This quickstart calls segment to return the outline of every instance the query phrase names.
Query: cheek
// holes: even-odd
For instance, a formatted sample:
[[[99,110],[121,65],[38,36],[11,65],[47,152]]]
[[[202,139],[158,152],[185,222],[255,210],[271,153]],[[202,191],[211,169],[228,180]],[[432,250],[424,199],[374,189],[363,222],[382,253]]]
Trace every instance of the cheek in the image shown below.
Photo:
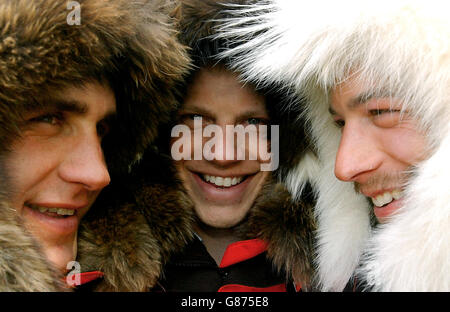
[[[13,204],[17,209],[21,209],[23,202],[27,200],[31,195],[35,193],[41,188],[48,184],[48,178],[57,166],[57,161],[60,151],[51,144],[45,144],[33,137],[29,137],[21,140],[12,146],[12,151],[6,160],[7,166],[7,172],[10,179],[11,190],[12,192]]]
[[[426,145],[425,138],[414,129],[410,128],[400,128],[394,130],[392,134],[388,136],[385,136],[386,148],[391,151],[391,156],[399,161],[403,162],[409,166],[417,164],[420,161],[424,159]]]

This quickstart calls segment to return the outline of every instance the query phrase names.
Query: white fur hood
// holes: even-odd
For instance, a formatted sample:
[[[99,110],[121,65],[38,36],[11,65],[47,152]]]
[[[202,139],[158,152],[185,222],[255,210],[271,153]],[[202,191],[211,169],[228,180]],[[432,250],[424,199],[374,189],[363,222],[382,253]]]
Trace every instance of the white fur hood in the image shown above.
[[[224,53],[227,57],[233,57],[236,68],[241,71],[246,80],[262,84],[276,82],[294,88],[298,95],[306,98],[305,116],[312,125],[310,130],[318,152],[318,158],[305,157],[283,179],[294,194],[299,192],[306,181],[310,180],[315,187],[318,198],[316,213],[319,228],[317,251],[318,284],[323,291],[341,291],[355,272],[367,282],[370,289],[377,291],[450,291],[450,157],[450,9],[446,1],[431,0],[331,1],[321,0],[309,1],[272,0],[241,6],[230,6],[230,17],[223,21],[222,36],[236,41],[236,47]],[[334,175],[334,162],[341,134],[328,112],[330,87],[343,80],[356,68],[363,81],[380,88],[373,91],[387,92],[404,103],[403,109],[413,112],[427,136],[429,157],[417,165],[405,191],[405,204],[387,224],[372,227],[370,223],[371,208],[365,198],[355,193],[352,184],[338,181]],[[303,170],[306,165],[315,170]]]

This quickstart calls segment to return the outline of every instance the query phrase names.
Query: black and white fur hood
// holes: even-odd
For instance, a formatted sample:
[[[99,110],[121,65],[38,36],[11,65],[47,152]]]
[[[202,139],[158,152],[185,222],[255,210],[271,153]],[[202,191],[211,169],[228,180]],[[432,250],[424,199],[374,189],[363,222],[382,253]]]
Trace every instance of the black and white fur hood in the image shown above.
[[[304,113],[309,122],[317,153],[314,170],[304,170],[307,165],[304,158],[283,177],[288,187],[295,194],[308,180],[313,184],[318,198],[315,213],[318,219],[318,252],[316,260],[318,283],[323,291],[341,291],[354,272],[365,280],[370,289],[377,291],[450,291],[450,196],[448,180],[450,172],[450,12],[446,1],[300,1],[272,0],[228,7],[231,17],[222,19],[222,37],[240,42],[235,48],[224,53],[243,74],[245,80],[262,84],[281,82],[307,100]],[[371,227],[371,209],[366,198],[354,192],[352,184],[338,181],[334,175],[334,164],[341,133],[333,123],[329,111],[329,92],[333,86],[349,77],[354,72],[366,86],[377,86],[372,92],[386,92],[404,104],[402,109],[411,112],[426,135],[428,157],[416,166],[406,187],[404,205],[387,224]]]

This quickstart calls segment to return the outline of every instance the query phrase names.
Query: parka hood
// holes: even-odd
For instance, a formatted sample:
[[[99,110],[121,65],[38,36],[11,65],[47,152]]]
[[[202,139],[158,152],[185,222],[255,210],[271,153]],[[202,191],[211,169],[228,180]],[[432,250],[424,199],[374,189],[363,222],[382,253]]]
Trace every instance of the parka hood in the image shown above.
[[[79,86],[92,81],[107,82],[115,93],[117,106],[117,127],[104,139],[103,148],[110,173],[126,173],[149,144],[155,139],[159,123],[167,121],[171,111],[177,106],[173,87],[187,70],[189,62],[184,46],[179,43],[169,13],[173,8],[171,1],[157,0],[141,0],[135,1],[113,0],[100,1],[88,0],[70,1],[52,0],[5,0],[0,2],[0,243],[0,291],[54,291],[67,289],[60,273],[54,271],[31,234],[26,231],[22,221],[7,203],[11,185],[7,173],[8,150],[14,140],[20,136],[20,123],[25,112],[46,107],[46,101],[53,93],[68,87]],[[68,7],[69,2],[76,6]]]
[[[104,143],[105,154],[110,170],[125,171],[139,156],[156,135],[158,124],[167,120],[170,111],[176,107],[172,89],[175,83],[187,69],[188,59],[183,46],[178,43],[174,29],[170,27],[169,11],[173,8],[171,2],[162,0],[136,1],[111,0],[107,1],[77,1],[81,6],[67,7],[68,1],[52,0],[31,1],[21,0],[5,0],[0,5],[0,26],[2,30],[0,39],[0,118],[2,126],[0,133],[0,145],[6,149],[10,140],[17,134],[20,118],[27,110],[45,107],[45,100],[54,92],[70,86],[79,86],[88,81],[102,79],[107,81],[115,93],[117,106],[117,128]]]
[[[448,5],[445,1],[324,1],[306,2],[278,0],[270,0],[242,6],[230,6],[228,12],[232,17],[223,19],[221,38],[235,42],[235,49],[224,51],[224,57],[233,59],[232,66],[239,70],[247,81],[262,84],[280,82],[296,91],[296,96],[307,99],[301,108],[293,104],[292,109],[301,112],[311,124],[310,130],[318,157],[310,163],[315,169],[305,173],[298,168],[309,166],[302,160],[284,176],[284,182],[295,195],[306,181],[310,181],[317,195],[315,214],[318,219],[318,255],[316,261],[318,273],[317,281],[323,290],[342,290],[355,271],[360,279],[366,280],[369,289],[381,291],[450,291],[450,215],[448,179],[450,172],[448,161],[450,154],[450,29]],[[402,110],[407,111],[417,120],[426,137],[428,157],[416,165],[406,186],[404,205],[387,224],[371,227],[371,208],[367,199],[353,191],[353,184],[338,181],[334,175],[334,165],[341,132],[334,124],[329,111],[329,90],[352,75],[357,76],[363,85],[372,87],[373,94],[388,94],[403,103]]]
[[[80,263],[88,270],[99,269],[105,273],[105,279],[95,290],[126,291],[144,291],[153,288],[161,276],[164,266],[173,254],[182,250],[193,237],[196,219],[192,203],[175,172],[172,158],[165,154],[170,138],[163,135],[159,150],[147,150],[141,162],[130,178],[130,182],[125,182],[110,189],[114,201],[106,203],[98,202],[100,206],[106,208],[106,214],[88,216],[89,222],[84,223],[80,238]],[[268,242],[267,254],[276,269],[286,273],[288,278],[300,283],[306,290],[309,285],[312,274],[313,235],[315,224],[311,208],[314,200],[313,195],[305,191],[298,201],[294,201],[287,190],[274,179],[267,182],[251,209],[247,219],[239,229],[242,239],[259,238]],[[225,6],[218,1],[184,0],[179,2],[176,12],[180,34],[180,41],[190,47],[189,52],[195,66],[191,74],[199,67],[214,66],[216,62],[214,58],[221,50],[229,48],[226,42],[210,40],[210,36],[216,32],[214,20],[224,17]],[[302,128],[295,130],[303,145],[297,146],[297,150],[304,149],[305,140]],[[280,118],[284,118],[281,110],[273,112]],[[190,82],[188,77],[180,91]],[[285,161],[281,154],[280,163]],[[241,3],[244,1],[233,1],[233,3]]]

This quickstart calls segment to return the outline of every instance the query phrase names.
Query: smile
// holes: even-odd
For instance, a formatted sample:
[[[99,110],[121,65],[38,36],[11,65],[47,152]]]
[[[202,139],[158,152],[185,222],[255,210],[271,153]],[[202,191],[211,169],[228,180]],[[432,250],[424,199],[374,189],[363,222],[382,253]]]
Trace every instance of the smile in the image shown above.
[[[237,202],[241,202],[248,192],[253,189],[252,184],[257,174],[244,175],[239,173],[232,173],[226,177],[191,171],[192,183],[193,190],[198,197],[211,204],[212,203],[223,205],[224,203]]]
[[[55,218],[63,217],[61,218],[67,217],[74,216],[72,215],[76,214],[76,209],[70,209],[54,207],[46,207],[35,204],[30,204],[30,203],[26,205],[33,210],[41,213],[51,217],[57,217]]]
[[[402,199],[403,195],[401,191],[397,189],[390,192],[386,192],[375,197],[371,197],[372,203],[377,207],[382,207],[390,203],[394,200]]]
[[[210,183],[220,187],[229,187],[234,186],[241,183],[245,178],[245,176],[227,177],[214,176],[208,175],[204,175],[202,174],[201,176],[203,180]]]

